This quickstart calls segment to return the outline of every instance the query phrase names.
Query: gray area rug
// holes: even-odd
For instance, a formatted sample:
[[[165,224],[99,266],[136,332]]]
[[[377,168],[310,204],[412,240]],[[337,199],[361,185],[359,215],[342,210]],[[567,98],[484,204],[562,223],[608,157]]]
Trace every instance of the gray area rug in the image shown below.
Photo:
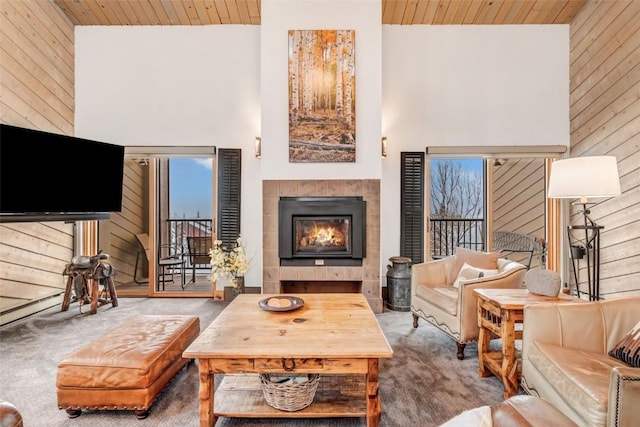
[[[137,420],[132,411],[84,411],[79,418],[69,419],[65,411],[58,409],[55,384],[57,365],[61,359],[85,343],[116,327],[130,317],[139,314],[194,314],[200,316],[202,330],[225,308],[227,303],[205,298],[180,299],[166,298],[121,298],[119,307],[100,307],[97,315],[80,314],[76,303],[66,313],[55,307],[0,328],[0,398],[12,402],[22,413],[26,427],[71,426],[76,427],[165,426],[198,427],[198,379],[197,364],[191,363],[177,375],[151,407],[149,418]],[[423,321],[417,329],[413,329],[411,313],[388,311],[376,316],[386,337],[394,352],[393,358],[380,360],[380,392],[382,404],[381,427],[436,426],[465,410],[502,401],[502,384],[496,377],[482,378],[478,376],[477,348],[474,343],[467,346],[465,360],[459,361],[455,356],[455,343],[445,334]],[[252,427],[273,426],[296,427],[359,427],[367,425],[364,418],[306,419],[243,419],[219,418],[216,427]]]

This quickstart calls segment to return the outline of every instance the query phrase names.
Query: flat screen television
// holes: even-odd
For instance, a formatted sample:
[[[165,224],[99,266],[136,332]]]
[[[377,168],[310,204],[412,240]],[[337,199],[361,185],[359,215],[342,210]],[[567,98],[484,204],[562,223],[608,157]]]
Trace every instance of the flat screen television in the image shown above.
[[[124,146],[8,125],[0,123],[0,222],[69,221],[99,219],[108,219],[111,212],[120,212],[122,208],[124,157]]]

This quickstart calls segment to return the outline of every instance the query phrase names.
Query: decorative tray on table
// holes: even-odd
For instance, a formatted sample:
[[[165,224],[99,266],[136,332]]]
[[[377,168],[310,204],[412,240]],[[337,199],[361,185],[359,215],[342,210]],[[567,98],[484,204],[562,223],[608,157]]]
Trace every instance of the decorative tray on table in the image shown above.
[[[272,296],[263,299],[258,302],[259,307],[267,311],[281,312],[292,311],[300,308],[304,305],[304,301],[300,298],[292,296]]]

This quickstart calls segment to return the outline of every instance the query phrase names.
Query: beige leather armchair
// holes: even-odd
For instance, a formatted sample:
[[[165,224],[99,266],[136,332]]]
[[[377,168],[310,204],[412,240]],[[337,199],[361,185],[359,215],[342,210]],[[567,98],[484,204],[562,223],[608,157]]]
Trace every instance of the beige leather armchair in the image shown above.
[[[561,303],[543,303],[526,306],[524,310],[523,332],[522,387],[528,394],[545,398],[580,426],[614,426],[619,427],[637,425],[640,420],[640,368],[633,368],[608,354],[640,320],[640,295],[592,302]]]
[[[520,263],[501,258],[497,260],[498,273],[496,275],[466,280],[460,280],[457,289],[454,285],[455,276],[451,273],[456,269],[456,255],[437,260],[413,265],[411,283],[411,311],[413,315],[413,324],[414,328],[418,327],[418,319],[423,318],[453,338],[457,344],[457,359],[464,359],[464,349],[467,342],[477,341],[479,333],[477,314],[477,299],[473,293],[474,288],[522,288],[526,267]]]

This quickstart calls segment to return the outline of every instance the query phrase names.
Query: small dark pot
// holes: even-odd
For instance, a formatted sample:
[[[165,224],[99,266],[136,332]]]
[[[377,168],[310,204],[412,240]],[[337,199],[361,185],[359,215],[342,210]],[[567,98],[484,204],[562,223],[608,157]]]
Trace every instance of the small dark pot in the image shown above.
[[[581,246],[571,246],[571,250],[572,256],[575,259],[582,259],[585,255],[585,248]]]

